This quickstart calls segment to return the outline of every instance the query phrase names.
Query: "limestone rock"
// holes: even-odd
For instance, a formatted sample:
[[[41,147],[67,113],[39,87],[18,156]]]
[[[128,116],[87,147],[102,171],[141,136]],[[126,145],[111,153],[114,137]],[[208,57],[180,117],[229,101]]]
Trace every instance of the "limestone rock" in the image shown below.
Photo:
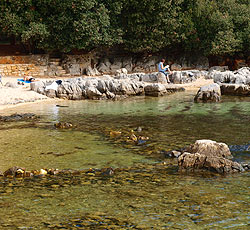
[[[88,87],[86,90],[86,95],[88,99],[98,99],[102,97],[102,93],[100,91],[99,92],[97,88],[93,87]]]
[[[248,67],[244,67],[234,72],[230,71],[225,71],[223,72],[214,70],[209,72],[207,79],[213,79],[215,83],[222,83],[237,84],[241,84],[250,85],[250,68]]]
[[[127,75],[128,74],[128,70],[126,68],[123,68],[116,70],[116,74],[119,75],[119,74],[123,74]]]
[[[31,90],[41,94],[44,94],[45,86],[45,82],[41,81],[37,81],[35,82],[31,82],[30,84],[30,88]]]
[[[167,84],[167,80],[166,77],[164,73],[159,72],[159,74],[158,72],[156,76],[157,78],[157,82],[165,84],[166,82]]]
[[[49,89],[48,91],[47,89],[45,93],[47,97],[54,98],[56,97],[56,90],[52,89]]]
[[[232,155],[230,151],[228,146],[224,143],[219,143],[215,141],[209,140],[197,140],[196,142],[185,149],[186,152],[193,153],[198,153],[202,154],[206,156],[210,156],[214,157],[215,156],[217,157],[232,158]]]
[[[174,71],[170,77],[171,81],[175,84],[179,84],[188,83],[192,82],[196,80],[196,75],[191,71]]]
[[[152,84],[145,86],[144,91],[145,89],[145,95],[148,96],[152,96],[156,97],[161,96],[167,93],[166,87],[163,85],[159,83],[156,83]]]
[[[221,96],[221,92],[220,87],[218,84],[214,83],[215,84],[205,85],[207,86],[202,86],[197,93],[194,99],[195,102],[216,102],[220,101]]]
[[[214,141],[208,140],[197,140],[195,143],[184,149],[183,153],[178,157],[178,164],[180,170],[187,170],[191,169],[192,170],[201,169],[208,170],[213,172],[222,173],[243,172],[248,169],[248,165],[243,167],[240,163],[232,161],[233,160],[228,159],[233,157],[227,145],[223,143],[218,143]]]
[[[215,70],[216,71],[225,71],[229,70],[228,66],[211,66],[213,67],[209,68],[209,72],[210,72]]]
[[[176,63],[175,63],[171,65],[171,70],[174,71],[180,71],[182,68],[182,66]]]
[[[208,170],[213,172],[222,173],[243,172],[245,171],[241,164],[232,161],[223,157],[211,156],[207,156],[203,154],[197,153],[192,154],[187,152],[185,152],[180,156],[178,158],[178,164],[180,169],[186,169],[184,170],[190,169],[194,170],[197,169],[201,169]]]
[[[86,75],[89,76],[96,76],[100,75],[99,71],[95,68],[91,68],[89,65],[86,69]]]
[[[110,66],[103,64],[105,63],[101,63],[97,66],[97,70],[101,73],[110,73],[111,71]]]

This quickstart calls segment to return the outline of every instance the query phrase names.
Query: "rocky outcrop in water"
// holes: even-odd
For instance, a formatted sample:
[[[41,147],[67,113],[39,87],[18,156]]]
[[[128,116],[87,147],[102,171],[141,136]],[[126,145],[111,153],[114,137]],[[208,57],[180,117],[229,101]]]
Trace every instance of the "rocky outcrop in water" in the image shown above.
[[[220,86],[216,83],[208,85],[205,86],[202,86],[197,93],[194,99],[195,102],[216,102],[220,101],[221,97],[221,91]]]
[[[181,151],[172,151],[167,155],[174,157],[178,157],[178,164],[180,170],[206,170],[219,173],[226,173],[243,172],[249,169],[248,164],[241,164],[237,162],[231,160],[233,157],[227,145],[223,143],[218,143],[214,141],[208,140],[197,140],[194,144],[187,147]]]

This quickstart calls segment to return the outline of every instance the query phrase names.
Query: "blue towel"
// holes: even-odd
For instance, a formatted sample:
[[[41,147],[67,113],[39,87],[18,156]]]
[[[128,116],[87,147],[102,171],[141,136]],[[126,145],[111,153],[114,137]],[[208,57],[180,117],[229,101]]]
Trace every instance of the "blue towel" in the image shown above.
[[[17,81],[18,81],[26,83],[31,83],[31,81],[25,81],[22,79],[17,79]]]

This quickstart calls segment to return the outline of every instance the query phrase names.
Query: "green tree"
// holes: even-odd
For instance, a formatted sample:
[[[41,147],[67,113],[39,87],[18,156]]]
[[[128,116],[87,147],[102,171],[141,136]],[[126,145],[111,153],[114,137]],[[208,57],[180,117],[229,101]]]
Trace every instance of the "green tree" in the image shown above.
[[[180,7],[183,0],[172,1],[158,0],[144,0],[138,1],[132,0],[128,0],[124,5],[121,16],[122,18],[122,24],[124,32],[123,40],[125,45],[127,49],[136,52],[154,51],[158,51],[163,48],[179,42],[182,36],[186,36],[180,32],[182,26],[180,22],[183,20],[183,16],[180,12],[182,11]]]

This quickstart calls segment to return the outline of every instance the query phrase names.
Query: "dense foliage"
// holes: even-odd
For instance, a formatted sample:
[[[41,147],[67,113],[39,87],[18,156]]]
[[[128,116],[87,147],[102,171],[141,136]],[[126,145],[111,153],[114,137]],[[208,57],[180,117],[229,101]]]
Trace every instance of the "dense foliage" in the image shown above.
[[[37,47],[46,51],[55,50],[59,50],[62,52],[67,52],[73,49],[77,49],[90,50],[94,48],[104,47],[110,47],[118,45],[129,51],[136,52],[152,52],[159,51],[166,48],[178,47],[185,51],[198,51],[208,55],[218,55],[233,54],[237,52],[249,52],[250,30],[250,11],[249,0],[144,0],[24,0],[1,0],[0,5],[1,12],[0,17],[0,29],[1,33],[10,37],[14,36],[16,40],[26,45],[32,53]]]

